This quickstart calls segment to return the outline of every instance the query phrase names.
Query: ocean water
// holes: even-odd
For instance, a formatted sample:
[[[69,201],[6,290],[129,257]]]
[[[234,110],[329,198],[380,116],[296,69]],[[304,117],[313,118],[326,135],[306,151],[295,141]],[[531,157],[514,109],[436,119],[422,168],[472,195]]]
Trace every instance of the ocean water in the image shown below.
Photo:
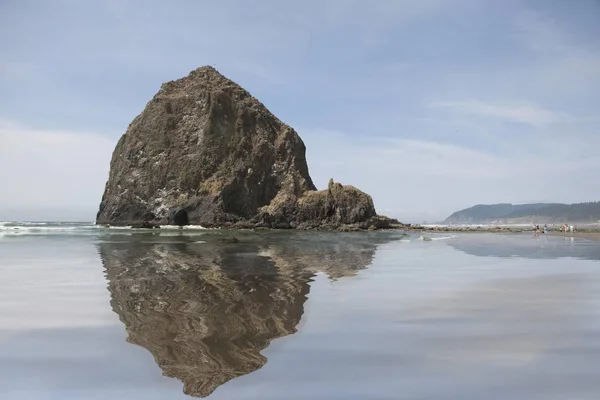
[[[194,397],[221,399],[599,399],[600,384],[600,242],[556,236],[534,238],[531,234],[424,234],[406,234],[399,232],[337,233],[307,232],[235,232],[194,228],[150,230],[112,229],[72,223],[0,223],[0,399],[188,399]],[[234,234],[240,242],[227,244],[223,239]]]

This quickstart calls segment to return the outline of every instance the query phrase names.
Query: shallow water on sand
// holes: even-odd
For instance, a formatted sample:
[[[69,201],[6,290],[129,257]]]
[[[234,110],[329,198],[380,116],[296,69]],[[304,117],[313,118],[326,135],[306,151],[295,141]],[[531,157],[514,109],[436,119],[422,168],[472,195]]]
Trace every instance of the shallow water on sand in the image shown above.
[[[534,238],[528,234],[501,235],[488,233],[433,237],[431,242],[397,232],[349,233],[275,232],[252,233],[236,232],[240,243],[223,243],[220,239],[233,233],[224,231],[120,232],[82,227],[54,232],[34,230],[0,236],[0,399],[181,399],[207,396],[212,399],[597,399],[600,391],[600,243],[577,238],[547,237]]]

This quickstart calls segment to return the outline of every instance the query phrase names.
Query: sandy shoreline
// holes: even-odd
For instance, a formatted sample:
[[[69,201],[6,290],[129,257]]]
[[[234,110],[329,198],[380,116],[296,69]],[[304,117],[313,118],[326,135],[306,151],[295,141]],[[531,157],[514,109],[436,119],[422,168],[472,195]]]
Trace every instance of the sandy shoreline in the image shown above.
[[[553,236],[574,237],[583,238],[596,241],[600,241],[600,232],[569,232],[565,233],[561,232],[549,232],[549,234]]]
[[[533,235],[531,228],[517,227],[426,227],[413,226],[405,230],[410,231],[435,232],[454,232],[477,233],[530,233]],[[589,240],[600,241],[600,231],[592,231],[566,232],[566,233],[555,230],[551,230],[545,234],[554,236],[573,237],[584,238]],[[543,231],[541,231],[539,236],[544,235]]]

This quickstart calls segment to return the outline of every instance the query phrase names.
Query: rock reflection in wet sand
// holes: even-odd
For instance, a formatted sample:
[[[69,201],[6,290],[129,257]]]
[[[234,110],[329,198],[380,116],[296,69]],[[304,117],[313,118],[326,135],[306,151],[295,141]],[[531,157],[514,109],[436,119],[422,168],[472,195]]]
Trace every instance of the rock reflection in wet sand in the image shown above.
[[[104,242],[99,245],[99,251],[107,276],[112,308],[126,327],[129,342],[143,347],[150,351],[164,375],[182,380],[185,394],[204,398],[225,382],[261,368],[268,360],[259,353],[274,339],[294,333],[302,315],[311,279],[317,271],[323,271],[333,278],[351,275],[371,263],[377,243],[391,240],[382,235],[366,236],[349,234],[344,240],[324,234],[247,236],[238,244],[223,244],[208,235],[201,243],[181,238],[171,241],[154,242],[150,241]]]

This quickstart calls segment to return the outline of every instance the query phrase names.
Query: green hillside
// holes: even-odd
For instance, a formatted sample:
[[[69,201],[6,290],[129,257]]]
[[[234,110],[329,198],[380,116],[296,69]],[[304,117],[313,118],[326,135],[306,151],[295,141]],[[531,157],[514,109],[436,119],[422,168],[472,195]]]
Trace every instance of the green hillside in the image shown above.
[[[600,202],[587,202],[585,203],[568,204],[554,203],[540,203],[515,205],[506,203],[489,205],[477,205],[454,213],[447,218],[443,223],[450,224],[499,223],[527,223],[531,222],[542,223],[597,223],[600,219]]]

